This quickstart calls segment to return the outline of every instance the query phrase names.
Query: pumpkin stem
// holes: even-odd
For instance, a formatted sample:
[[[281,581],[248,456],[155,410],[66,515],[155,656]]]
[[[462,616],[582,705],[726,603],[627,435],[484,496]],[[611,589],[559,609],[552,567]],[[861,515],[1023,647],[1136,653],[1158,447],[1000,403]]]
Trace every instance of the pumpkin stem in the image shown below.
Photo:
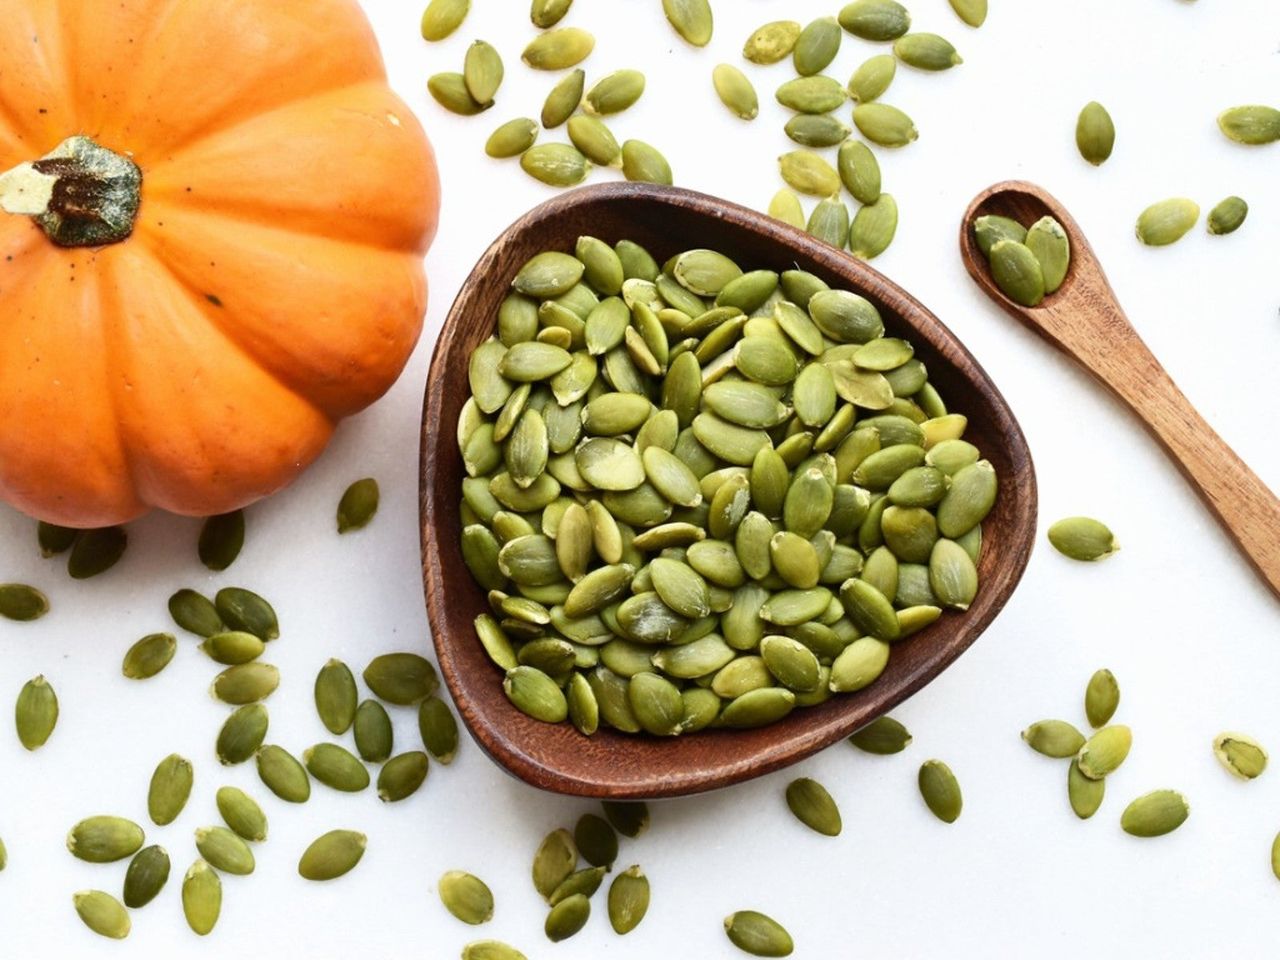
[[[0,209],[13,214],[31,216],[56,245],[66,247],[98,247],[122,241],[132,234],[141,199],[142,170],[129,158],[102,147],[87,137],[75,136],[66,140],[46,156],[32,163],[24,163],[0,175]]]

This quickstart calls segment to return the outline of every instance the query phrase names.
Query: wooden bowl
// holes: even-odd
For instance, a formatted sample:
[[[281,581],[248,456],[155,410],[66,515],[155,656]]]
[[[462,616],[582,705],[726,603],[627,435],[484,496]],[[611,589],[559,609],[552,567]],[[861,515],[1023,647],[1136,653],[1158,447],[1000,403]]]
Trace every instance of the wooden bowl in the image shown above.
[[[427,382],[421,446],[421,534],[425,595],[440,669],[464,722],[484,750],[506,770],[536,787],[572,795],[617,799],[663,798],[692,794],[746,780],[793,764],[864,726],[926,685],[970,646],[1003,607],[1024,571],[1035,535],[1037,492],[1032,462],[1022,431],[1002,396],[974,358],[940,320],[909,295],[866,264],[762,213],[691,191],[626,182],[570,191],[535,208],[508,228],[484,254],[461,289],[437,343]],[[646,246],[660,263],[679,250],[704,246],[723,251],[747,269],[808,269],[834,287],[860,292],[881,310],[888,335],[909,337],[942,396],[970,418],[966,435],[996,467],[1000,485],[996,507],[985,522],[979,594],[967,613],[948,612],[928,629],[896,645],[883,676],[861,692],[838,695],[820,706],[798,709],[778,724],[755,730],[712,730],[670,739],[621,734],[603,727],[588,739],[567,723],[550,725],[528,718],[509,703],[502,691],[500,671],[490,662],[474,634],[473,619],[488,608],[484,592],[472,579],[461,557],[459,506],[463,466],[456,442],[456,422],[469,393],[467,373],[470,352],[495,331],[497,310],[520,266],[541,250],[572,251],[577,237],[586,233],[612,243],[625,237]]]

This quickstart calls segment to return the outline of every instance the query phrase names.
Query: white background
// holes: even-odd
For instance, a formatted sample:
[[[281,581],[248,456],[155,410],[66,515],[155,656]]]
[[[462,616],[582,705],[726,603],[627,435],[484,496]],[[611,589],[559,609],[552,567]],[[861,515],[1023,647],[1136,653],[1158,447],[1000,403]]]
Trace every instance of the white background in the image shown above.
[[[489,131],[514,115],[535,116],[555,77],[525,69],[517,54],[533,35],[525,0],[475,0],[471,17],[450,41],[430,47],[417,36],[418,2],[367,0],[395,85],[423,118],[438,151],[445,191],[440,234],[427,262],[433,290],[426,334],[406,373],[384,401],[345,426],[322,461],[286,493],[251,509],[245,553],[226,575],[210,576],[194,557],[198,522],[154,515],[132,525],[126,559],[101,579],[73,585],[58,562],[39,559],[31,520],[0,508],[0,579],[37,583],[56,609],[36,625],[0,624],[0,702],[11,703],[25,679],[43,672],[58,690],[63,717],[49,745],[33,755],[0,734],[0,827],[11,861],[0,877],[0,957],[454,957],[470,938],[498,936],[537,958],[734,957],[719,920],[734,909],[761,908],[794,932],[797,957],[1272,957],[1280,938],[1280,887],[1267,853],[1280,824],[1280,771],[1247,785],[1227,777],[1209,751],[1215,733],[1236,728],[1280,750],[1278,602],[1265,590],[1137,422],[1078,370],[981,297],[956,255],[957,220],[975,192],[1000,178],[1031,178],[1057,194],[1086,230],[1134,324],[1207,417],[1273,487],[1280,487],[1276,423],[1280,231],[1279,145],[1246,149],[1223,139],[1213,119],[1227,105],[1280,101],[1280,9],[1274,0],[996,0],[981,31],[963,26],[944,0],[914,0],[915,27],[952,37],[966,63],[941,76],[902,69],[885,99],[910,111],[922,132],[918,144],[881,155],[885,184],[902,209],[898,240],[875,264],[929,306],[967,342],[1005,393],[1028,435],[1039,472],[1042,528],[1061,516],[1085,512],[1110,522],[1125,548],[1102,566],[1072,565],[1040,540],[1022,585],[999,620],[955,666],[896,713],[916,737],[907,753],[878,759],[839,744],[796,768],[726,792],[654,806],[651,832],[623,845],[618,867],[640,862],[654,887],[649,918],[624,940],[609,930],[600,893],[586,930],[557,946],[542,935],[545,908],[529,883],[529,863],[541,836],[595,806],[539,793],[505,776],[468,740],[451,768],[435,765],[423,791],[397,806],[316,787],[308,805],[291,808],[267,794],[249,764],[224,770],[213,757],[213,738],[227,710],[205,694],[215,669],[185,636],[173,665],[148,683],[122,679],[119,658],[141,634],[170,628],[164,601],[176,588],[246,584],[275,602],[284,633],[269,649],[285,680],[270,702],[271,739],[297,752],[326,736],[310,704],[314,672],[332,655],[359,669],[378,652],[429,647],[418,568],[417,441],[422,388],[432,348],[454,293],[485,246],[511,219],[553,192],[481,151]],[[837,0],[716,2],[716,36],[707,50],[689,48],[668,29],[656,0],[579,0],[566,22],[597,33],[588,81],[620,67],[642,68],[650,83],[642,102],[612,123],[617,134],[650,140],[668,155],[678,183],[762,208],[779,185],[774,159],[789,147],[771,90],[792,74],[788,63],[760,69],[740,60],[741,42],[762,21],[835,14]],[[175,875],[123,946],[94,938],[73,915],[71,893],[90,886],[118,892],[125,866],[88,866],[65,853],[63,835],[80,817],[108,811],[146,822],[145,788],[156,761],[175,750],[195,761],[196,792],[177,824],[147,831],[172,854]],[[1017,736],[1033,720],[1057,716],[1081,724],[1084,681],[1101,665],[1116,672],[1135,745],[1095,819],[1079,823],[1065,803],[1065,765],[1033,754]],[[252,878],[226,878],[222,922],[206,941],[189,934],[179,908],[178,881],[194,856],[192,830],[217,821],[213,792],[229,782],[261,798],[272,827]],[[1185,194],[1207,209],[1232,192],[1251,202],[1250,220],[1233,237],[1208,237],[1202,224],[1174,248],[1145,250],[1132,237],[1135,216],[1153,200]],[[428,74],[459,69],[466,46],[479,35],[499,46],[508,67],[496,108],[474,120],[445,115],[424,93]],[[296,859],[311,837],[339,825],[368,832],[369,852],[353,875],[325,886],[299,880]],[[1121,833],[1117,817],[1130,798],[1166,785],[1186,792],[1193,814],[1175,835],[1145,842]],[[440,907],[434,882],[447,869],[468,869],[487,879],[499,902],[494,922],[473,932]],[[782,788],[801,773],[822,779],[843,807],[845,832],[836,840],[810,833],[787,814]],[[932,819],[915,792],[916,768],[928,757],[945,758],[963,783],[965,814],[951,827]],[[1091,98],[1107,104],[1119,129],[1115,156],[1098,170],[1079,159],[1072,138],[1077,110]],[[339,540],[332,528],[333,507],[348,482],[371,473],[381,481],[384,505],[371,529]],[[749,125],[726,114],[710,87],[713,65],[740,63],[761,91],[761,116]],[[879,47],[848,37],[830,74],[842,80]],[[417,747],[411,711],[396,713],[397,750]]]

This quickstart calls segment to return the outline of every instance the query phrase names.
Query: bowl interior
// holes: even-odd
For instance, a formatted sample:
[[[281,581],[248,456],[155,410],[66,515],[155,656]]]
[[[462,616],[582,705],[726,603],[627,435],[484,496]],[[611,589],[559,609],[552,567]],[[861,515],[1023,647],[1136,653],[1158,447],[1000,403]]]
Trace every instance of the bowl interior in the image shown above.
[[[923,687],[970,646],[1003,606],[1024,571],[1034,534],[1037,501],[1034,472],[1023,434],[1002,397],[976,361],[943,324],[915,300],[864,263],[762,214],[699,193],[639,184],[613,184],[570,192],[538,207],[510,227],[483,256],[457,297],[438,342],[429,375],[423,418],[421,477],[421,525],[424,586],[439,665],[463,720],[483,749],[508,771],[538,787],[575,795],[611,798],[659,798],[695,793],[759,775],[792,763],[855,731]],[[518,268],[534,254],[551,249],[572,252],[577,237],[585,233],[612,243],[625,237],[645,246],[660,263],[676,251],[709,246],[732,256],[744,269],[808,269],[834,287],[857,291],[879,307],[888,334],[909,337],[942,397],[970,419],[966,435],[996,467],[1000,484],[997,504],[984,525],[984,546],[979,565],[982,586],[974,605],[964,614],[949,612],[931,627],[896,645],[884,675],[860,693],[837,695],[823,705],[797,710],[778,724],[754,731],[715,730],[666,740],[604,729],[588,739],[567,724],[549,725],[525,717],[505,699],[499,670],[490,662],[474,635],[473,618],[489,609],[482,589],[473,581],[461,557],[459,506],[463,469],[454,427],[468,395],[467,372],[469,352],[495,331],[497,310]]]

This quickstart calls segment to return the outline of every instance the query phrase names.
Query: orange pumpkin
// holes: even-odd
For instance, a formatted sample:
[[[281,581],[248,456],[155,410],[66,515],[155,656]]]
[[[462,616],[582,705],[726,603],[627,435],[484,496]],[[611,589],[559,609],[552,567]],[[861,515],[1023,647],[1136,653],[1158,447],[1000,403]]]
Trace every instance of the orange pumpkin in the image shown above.
[[[400,374],[420,334],[427,297],[423,258],[438,224],[439,186],[433,155],[419,122],[389,87],[375,38],[356,0],[0,0],[0,171],[0,205],[15,215],[0,215],[0,498],[43,520],[82,528],[120,523],[156,507],[187,515],[210,515],[236,509],[283,487],[321,453],[338,422],[379,398]]]

